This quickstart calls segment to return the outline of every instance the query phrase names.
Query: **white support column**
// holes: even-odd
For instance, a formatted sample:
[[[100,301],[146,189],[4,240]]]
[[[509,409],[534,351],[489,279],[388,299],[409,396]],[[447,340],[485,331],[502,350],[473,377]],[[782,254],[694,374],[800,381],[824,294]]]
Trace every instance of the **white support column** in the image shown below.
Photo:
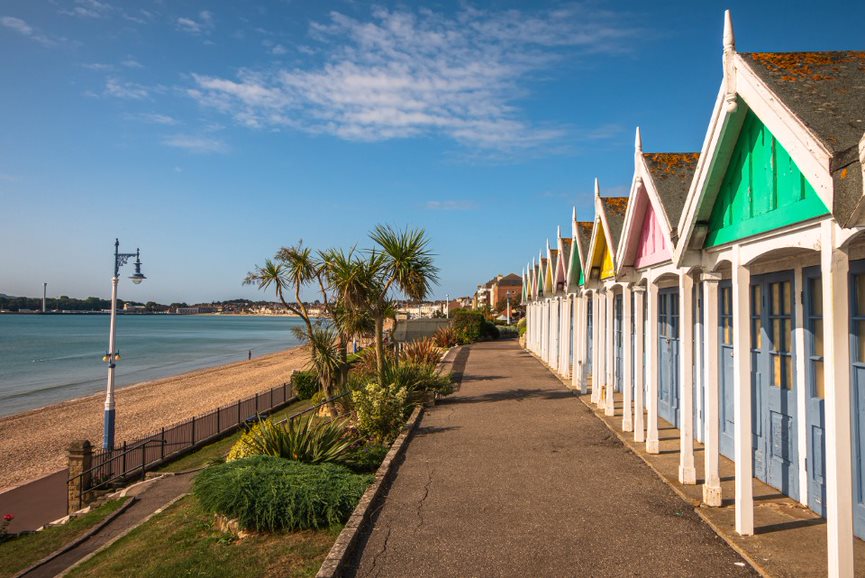
[[[597,404],[602,382],[601,371],[602,370],[599,352],[602,349],[599,336],[601,335],[600,327],[603,317],[601,314],[601,300],[597,289],[592,292],[592,312],[593,316],[592,333],[592,349],[591,353],[592,359],[592,377],[591,402]]]
[[[599,304],[598,311],[599,317],[597,350],[598,348],[599,378],[597,389],[597,396],[594,401],[596,406],[600,407],[605,402],[603,397],[607,383],[607,375],[606,371],[607,349],[606,345],[607,331],[606,323],[607,317],[607,303],[608,293],[605,291],[599,294]]]
[[[722,492],[719,474],[719,441],[720,399],[719,382],[720,378],[719,307],[718,284],[722,277],[718,274],[708,274],[704,273],[702,277],[704,298],[703,303],[705,335],[705,393],[706,397],[704,423],[705,430],[704,439],[704,468],[703,501],[707,506],[718,507],[722,505]]]
[[[547,363],[554,371],[557,363],[558,356],[557,356],[559,323],[558,316],[558,298],[556,296],[550,300],[550,320],[549,337],[548,358]]]
[[[634,350],[635,369],[634,374],[634,418],[633,422],[634,442],[641,443],[645,442],[644,421],[644,362],[645,358],[644,349],[644,342],[645,326],[644,319],[645,297],[646,292],[644,287],[638,285],[634,290],[634,329],[635,333]]]
[[[702,285],[695,283],[695,298],[700,308],[695,308],[694,331],[694,374],[695,385],[694,390],[695,394],[694,401],[696,408],[693,429],[695,441],[704,442],[705,420],[705,382],[703,373],[705,330],[705,316],[703,312],[705,308]]]
[[[623,302],[622,324],[623,324],[622,338],[623,342],[623,362],[622,360],[623,372],[622,386],[623,392],[622,429],[624,432],[632,431],[633,427],[632,414],[632,383],[633,379],[632,362],[632,334],[633,328],[631,324],[632,307],[631,298],[632,293],[631,284],[624,287],[622,296]]]
[[[607,301],[607,324],[606,322],[607,336],[606,343],[607,347],[606,368],[605,411],[605,416],[611,416],[615,415],[614,397],[614,390],[616,374],[615,349],[615,296],[614,289],[611,287],[608,294]]]
[[[794,390],[797,400],[797,411],[796,420],[797,424],[802,424],[797,427],[798,462],[800,503],[807,507],[808,503],[808,474],[806,466],[808,453],[807,444],[807,419],[808,385],[806,366],[806,349],[804,304],[803,299],[794,299],[794,318],[793,337],[795,368],[795,385]],[[805,290],[803,272],[801,264],[797,264],[794,269],[793,295],[804,295]]]
[[[694,317],[693,313],[694,299],[693,292],[694,286],[693,277],[686,271],[679,275],[680,313],[679,353],[680,359],[679,375],[680,403],[680,449],[679,482],[688,485],[696,484],[696,473],[694,456],[693,379],[694,349],[693,345]]]
[[[753,506],[752,429],[751,424],[752,401],[751,374],[751,324],[750,289],[750,272],[741,261],[737,245],[734,250],[732,271],[733,331],[734,363],[734,410],[735,512],[735,528],[738,534],[748,536],[754,533]]]
[[[656,284],[650,281],[648,285],[648,291],[647,340],[646,346],[647,352],[647,360],[646,375],[648,383],[647,400],[646,398],[647,414],[646,451],[651,454],[659,454],[658,407],[658,330],[658,308],[659,304],[658,295],[658,288]]]
[[[829,578],[854,576],[853,534],[852,439],[851,406],[851,367],[849,341],[850,325],[850,304],[848,278],[849,272],[848,254],[836,247],[834,222],[827,220],[822,223],[821,242],[821,265],[823,298],[825,407],[826,509],[828,557],[828,574]]]
[[[560,341],[559,372],[563,378],[568,379],[571,374],[571,346],[572,340],[571,335],[573,322],[572,318],[571,301],[569,295],[565,295],[561,298],[562,316],[562,335]]]
[[[583,391],[582,369],[584,356],[581,350],[582,337],[585,333],[585,326],[582,322],[583,309],[580,295],[576,294],[572,296],[572,304],[574,319],[574,326],[572,334],[573,346],[573,365],[571,379],[572,387],[579,391]]]
[[[548,304],[548,300],[544,299],[541,303],[541,333],[540,337],[541,341],[540,346],[540,356],[542,360],[546,361],[546,356],[549,319]]]

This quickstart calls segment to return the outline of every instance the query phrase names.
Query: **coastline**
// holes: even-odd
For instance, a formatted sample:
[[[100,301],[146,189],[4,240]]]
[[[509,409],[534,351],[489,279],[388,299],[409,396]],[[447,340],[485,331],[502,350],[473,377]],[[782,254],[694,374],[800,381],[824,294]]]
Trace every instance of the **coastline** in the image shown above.
[[[144,436],[157,430],[285,382],[293,369],[302,369],[308,361],[303,347],[297,346],[254,358],[129,385],[116,390],[117,410],[116,438],[119,442]],[[99,393],[0,417],[0,493],[63,468],[66,464],[66,448],[72,440],[88,439],[94,446],[101,446],[104,393]]]

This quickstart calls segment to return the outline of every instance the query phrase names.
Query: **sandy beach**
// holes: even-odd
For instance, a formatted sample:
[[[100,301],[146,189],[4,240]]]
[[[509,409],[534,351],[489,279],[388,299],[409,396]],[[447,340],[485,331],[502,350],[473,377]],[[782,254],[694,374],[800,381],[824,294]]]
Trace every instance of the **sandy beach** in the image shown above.
[[[283,383],[288,380],[292,369],[302,369],[308,360],[303,348],[294,348],[245,361],[200,370],[162,379],[138,383],[116,390],[117,412],[116,439],[120,442],[139,438],[156,430]],[[0,492],[64,468],[66,464],[65,449],[72,440],[88,439],[96,446],[101,445],[104,393],[0,418]]]

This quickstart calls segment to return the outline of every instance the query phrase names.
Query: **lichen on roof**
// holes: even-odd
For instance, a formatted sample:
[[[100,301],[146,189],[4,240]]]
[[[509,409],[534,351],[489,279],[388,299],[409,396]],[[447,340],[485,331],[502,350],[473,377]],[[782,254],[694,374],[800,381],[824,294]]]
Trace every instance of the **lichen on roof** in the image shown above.
[[[627,209],[628,197],[602,197],[602,201],[603,201],[607,210],[612,211],[618,214],[624,215]]]
[[[829,51],[827,52],[798,52],[780,53],[760,52],[746,54],[755,62],[761,64],[771,71],[780,75],[780,79],[789,82],[795,82],[803,80],[821,81],[826,80],[832,80],[842,72],[842,65],[849,64],[858,64],[861,71],[865,72],[865,51]]]

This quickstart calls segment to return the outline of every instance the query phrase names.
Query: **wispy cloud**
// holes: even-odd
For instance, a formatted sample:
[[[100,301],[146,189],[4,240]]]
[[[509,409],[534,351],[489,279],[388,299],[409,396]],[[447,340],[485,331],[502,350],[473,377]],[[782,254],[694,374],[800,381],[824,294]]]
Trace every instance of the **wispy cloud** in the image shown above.
[[[165,126],[173,126],[179,124],[179,121],[173,117],[168,115],[157,113],[138,113],[126,115],[126,118],[150,124],[155,124]]]
[[[192,153],[201,154],[226,153],[229,151],[228,145],[220,139],[214,137],[197,135],[181,134],[176,134],[168,137],[163,140],[163,144],[167,146],[185,150]]]
[[[209,32],[214,26],[213,14],[209,11],[205,10],[200,12],[196,18],[188,17],[180,17],[176,19],[176,26],[178,30],[196,35]]]
[[[348,140],[369,141],[441,134],[468,147],[499,151],[522,151],[554,146],[566,133],[561,127],[539,126],[527,119],[518,106],[519,99],[529,94],[530,81],[563,57],[596,52],[615,52],[623,50],[625,40],[634,34],[610,13],[590,8],[588,4],[575,4],[549,12],[493,11],[465,8],[451,18],[428,10],[374,10],[370,21],[362,21],[334,11],[327,22],[311,24],[310,35],[324,55],[303,67],[267,71],[244,69],[232,78],[193,74],[194,85],[186,92],[201,104],[229,114],[241,125],[268,129],[288,127],[312,133],[324,133]]]
[[[0,17],[0,25],[34,41],[45,46],[53,46],[63,39],[59,38],[55,39],[41,32],[29,24],[24,20],[16,17],[8,16]]]
[[[131,58],[124,59],[126,60],[121,61],[121,65],[127,68],[135,69],[139,69],[145,67],[141,63],[136,60]]]
[[[72,5],[59,11],[62,14],[93,19],[104,18],[109,16],[117,10],[109,3],[97,0],[75,0]]]
[[[104,95],[124,99],[140,100],[148,98],[150,93],[148,88],[140,84],[120,80],[115,78],[109,78],[106,82],[104,91]]]
[[[475,202],[467,200],[432,200],[425,203],[425,208],[429,210],[446,210],[450,211],[461,210],[471,210],[477,208],[477,206]]]

